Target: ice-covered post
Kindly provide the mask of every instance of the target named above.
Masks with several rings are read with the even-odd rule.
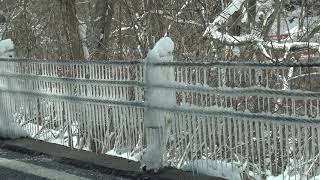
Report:
[[[166,146],[170,130],[172,119],[172,115],[168,112],[163,111],[158,109],[157,107],[164,107],[168,108],[173,107],[176,103],[175,89],[156,88],[155,85],[167,85],[174,82],[174,68],[167,66],[162,66],[154,65],[154,63],[159,62],[172,62],[173,58],[174,42],[168,37],[164,37],[159,40],[155,45],[153,49],[148,53],[146,63],[146,73],[145,78],[146,88],[145,99],[147,107],[145,110],[145,115],[144,124],[146,131],[147,148],[142,158],[142,166],[147,170],[152,170],[156,171],[160,168],[164,166],[166,162]]]
[[[4,94],[4,92],[0,92],[0,137],[3,138],[16,138],[24,136],[28,136],[26,132],[22,129],[20,125],[14,122],[13,119],[12,115],[8,114],[8,107],[10,103],[6,102],[6,98],[3,98],[8,94]],[[14,57],[14,45],[10,38],[5,40],[0,40],[0,58],[2,58],[6,59]],[[3,72],[2,73],[6,72],[11,69],[7,67],[9,66],[5,66],[6,63],[11,63],[7,61],[2,61],[0,64],[0,72]],[[0,84],[0,87],[6,89],[14,89],[14,84],[12,84],[8,79],[8,83],[4,84]]]

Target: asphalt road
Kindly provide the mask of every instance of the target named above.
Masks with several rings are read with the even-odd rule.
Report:
[[[0,166],[0,175],[1,179],[10,180],[46,180],[48,179],[44,178],[37,176],[13,170],[12,169],[6,168]]]
[[[54,159],[45,155],[34,155],[24,154],[16,152],[0,149],[0,179],[7,180],[33,180],[56,179],[66,179],[71,180],[75,179],[80,180],[101,179],[106,180],[129,180],[124,178],[111,176],[100,172],[96,170],[83,169],[67,164],[60,162],[56,159]]]

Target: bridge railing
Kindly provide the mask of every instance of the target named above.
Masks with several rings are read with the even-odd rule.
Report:
[[[212,161],[217,166],[241,171],[243,175],[261,177],[289,172],[296,177],[306,176],[311,177],[317,174],[319,159],[320,132],[319,128],[320,120],[320,63],[297,64],[283,63],[270,64],[235,62],[190,63],[182,62],[153,62],[152,67],[171,68],[173,73],[172,81],[156,81],[151,84],[145,82],[146,66],[143,61],[68,61],[26,60],[20,59],[7,60],[1,59],[0,64],[0,98],[6,105],[6,112],[30,133],[33,137],[70,146],[76,148],[90,149],[101,154],[113,149],[120,153],[138,154],[144,152],[146,140],[156,136],[144,126],[146,108],[165,115],[159,117],[167,117],[164,134],[167,138],[165,144],[160,144],[165,150],[165,162],[177,167],[185,167],[189,162],[193,167],[201,166],[205,169],[212,167]],[[159,103],[145,102],[145,90],[151,90],[175,92],[175,102],[169,106]]]
[[[77,148],[87,148],[102,153],[114,149],[127,152],[134,151],[138,151],[142,147],[144,130],[142,125],[143,117],[143,80],[142,75],[143,71],[143,67],[140,61],[134,61],[126,62],[122,61],[116,62],[108,62],[62,61],[28,60],[14,59],[6,60],[4,59],[0,61],[0,77],[1,99],[5,102],[7,111],[11,116],[16,121],[27,130],[32,137]]]
[[[159,107],[153,107],[164,112],[170,112],[173,118],[167,150],[169,155],[169,161],[174,165],[180,167],[186,162],[194,162],[193,166],[201,166],[205,169],[213,166],[211,161],[198,161],[208,159],[215,160],[216,166],[223,166],[227,168],[228,161],[234,168],[241,169],[255,178],[270,175],[275,175],[290,171],[292,177],[314,177],[319,161],[319,155],[320,131],[319,127],[320,119],[320,97],[319,88],[320,76],[319,72],[320,68],[320,63],[298,64],[283,64],[233,63],[228,62],[206,63],[196,63],[162,62],[153,64],[154,66],[175,67],[175,83],[154,85],[153,88],[175,89],[177,97],[177,106],[173,108]]]

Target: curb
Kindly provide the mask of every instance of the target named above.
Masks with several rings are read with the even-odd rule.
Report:
[[[223,178],[218,178],[206,176],[190,172],[186,172],[181,170],[170,167],[165,168],[160,170],[160,172],[155,174],[151,173],[143,172],[140,169],[140,163],[119,157],[112,156],[103,154],[98,154],[91,152],[82,150],[74,149],[64,146],[56,144],[48,143],[43,141],[27,138],[11,140],[6,140],[0,139],[0,148],[22,153],[33,155],[37,155],[42,154],[47,155],[55,159],[55,160],[81,168],[88,169],[94,169],[106,174],[129,179],[142,180],[210,180],[223,180]]]

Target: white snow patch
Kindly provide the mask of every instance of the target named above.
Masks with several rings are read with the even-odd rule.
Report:
[[[214,160],[196,160],[187,163],[181,167],[182,170],[187,171],[192,171],[200,174],[209,175],[207,176],[221,177],[226,179],[235,180],[241,180],[240,169],[235,165],[224,161]]]
[[[111,150],[105,153],[108,155],[119,157],[127,159],[138,162],[140,159],[141,153],[132,154],[130,153],[124,153],[120,154],[115,151],[117,150],[112,149],[114,150]]]

